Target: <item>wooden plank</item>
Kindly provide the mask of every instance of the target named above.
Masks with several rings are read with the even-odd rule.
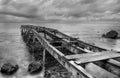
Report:
[[[120,67],[120,62],[113,59],[109,59],[108,62],[117,66]]]
[[[94,76],[89,73],[81,66],[74,63],[74,61],[69,61],[69,63],[70,63],[75,67],[80,70],[80,71],[86,75],[90,78],[94,78]],[[83,78],[83,77],[82,76],[82,78]]]
[[[113,58],[120,57],[120,53],[113,53],[109,52],[111,53],[106,52],[108,53],[104,52],[106,53],[102,52],[101,53],[97,53],[93,54],[90,53],[86,55],[87,54],[83,54],[83,56],[82,56],[74,62],[78,64],[84,63],[86,63],[90,62],[103,60]],[[89,56],[89,54],[90,54],[90,55]],[[88,55],[88,56],[87,57],[87,55]]]
[[[46,34],[52,38],[58,40],[60,40],[63,39],[53,34],[47,30],[44,30]]]
[[[105,52],[101,52],[93,53],[94,52],[90,53],[78,54],[71,55],[67,55],[65,56],[68,60],[72,60],[77,59],[88,57],[92,57],[96,56],[101,55],[112,53],[113,52],[107,51],[103,51]],[[115,53],[114,51],[113,53]]]
[[[120,67],[120,62],[114,59],[110,59],[109,58],[108,63],[110,63],[119,67]],[[84,51],[88,53],[94,53],[94,52],[87,50],[77,47],[78,48],[83,51]],[[112,52],[119,52],[117,51],[109,51]],[[103,51],[101,52],[105,52],[107,51]],[[76,57],[77,57],[77,56],[76,55]]]
[[[118,76],[110,72],[109,72],[102,68],[92,63],[88,63],[90,64],[87,64],[85,68],[87,72],[88,71],[91,75],[95,76],[95,78],[120,78]]]

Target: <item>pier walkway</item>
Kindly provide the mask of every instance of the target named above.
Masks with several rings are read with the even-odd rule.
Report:
[[[22,25],[21,28],[21,32],[22,36],[24,34],[30,35],[26,38],[28,38],[28,41],[32,40],[32,42],[39,42],[44,48],[44,52],[46,52],[46,50],[64,67],[70,72],[71,72],[71,78],[120,78],[120,53],[117,51],[110,51],[96,46],[92,45],[89,44],[79,40],[76,38],[71,37],[63,33],[56,29],[48,28],[40,26],[26,25]],[[44,59],[47,58],[46,56]]]

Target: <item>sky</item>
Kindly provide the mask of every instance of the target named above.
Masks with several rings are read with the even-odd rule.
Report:
[[[120,0],[0,0],[0,21],[12,20],[12,21],[16,20],[20,21],[29,20],[49,21],[49,20],[53,21],[58,20],[62,21],[69,20],[97,20],[106,19],[110,20],[116,19],[120,19]]]

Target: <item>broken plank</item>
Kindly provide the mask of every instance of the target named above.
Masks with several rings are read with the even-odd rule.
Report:
[[[91,57],[104,55],[111,53],[112,53],[112,52],[108,51],[103,51],[105,52],[101,52],[93,53],[94,52],[90,53],[79,54],[69,55],[64,56],[69,60],[79,59],[80,58]],[[115,53],[117,52],[113,52],[114,53]]]
[[[109,58],[108,63],[110,63],[119,67],[120,67],[120,62],[114,59],[110,59]],[[95,53],[89,50],[87,50],[77,47],[78,48],[81,50],[86,52],[87,53]],[[108,51],[111,52],[119,52],[117,51]],[[106,51],[101,51],[104,52],[108,52]]]
[[[88,56],[85,55],[77,59],[77,60],[74,62],[78,64],[91,62],[103,60],[108,59],[119,57],[120,57],[120,53],[110,53],[112,52],[108,53],[102,53],[104,52],[96,54],[91,54]]]

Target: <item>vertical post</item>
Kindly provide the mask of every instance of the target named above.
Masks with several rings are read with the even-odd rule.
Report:
[[[46,52],[45,54],[46,50],[44,48],[43,55],[43,77],[45,77],[45,56]]]

